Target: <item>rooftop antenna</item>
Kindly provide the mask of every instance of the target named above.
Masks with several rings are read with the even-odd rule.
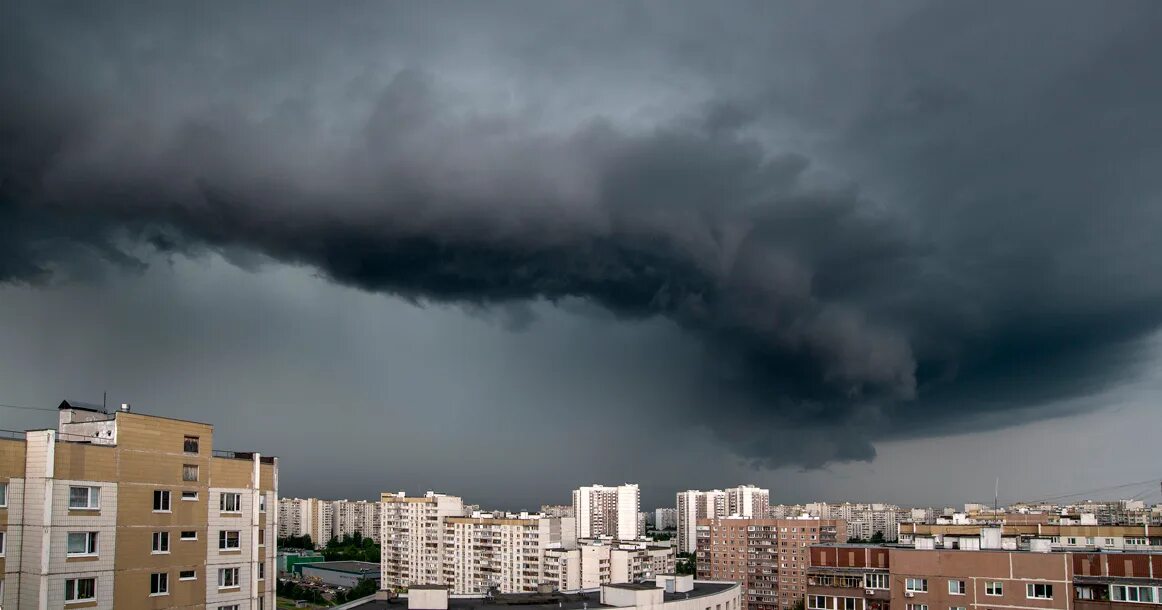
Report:
[[[994,516],[998,515],[998,507],[999,485],[999,477],[997,477],[995,482],[994,495]]]
[[[102,410],[107,413],[107,391],[104,391],[103,394]]]

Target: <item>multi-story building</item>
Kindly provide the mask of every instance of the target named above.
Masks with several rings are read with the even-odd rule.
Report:
[[[993,528],[983,528],[1000,532],[1002,548],[1015,549],[1027,546],[1035,539],[1043,539],[1054,550],[1162,551],[1162,529],[1146,525],[1125,525],[1119,526],[1085,525],[1010,524],[1006,523]],[[970,548],[979,537],[983,525],[974,523],[956,524],[929,524],[905,523],[900,526],[899,544],[912,545],[928,540],[935,548]]]
[[[727,514],[751,518],[763,518],[768,516],[769,508],[769,490],[750,485],[742,485],[725,490],[727,501]]]
[[[552,548],[545,551],[541,582],[553,584],[560,591],[591,590],[605,584],[630,583],[652,579],[659,574],[671,574],[676,570],[674,548],[651,545],[647,543],[603,540],[581,540],[579,545],[572,548]]]
[[[678,551],[685,553],[695,553],[697,541],[697,525],[699,520],[723,517],[727,516],[728,501],[726,493],[720,490],[704,491],[689,490],[677,493],[676,508]]]
[[[312,533],[312,504],[310,499],[290,498],[279,498],[278,505],[278,534],[279,538],[294,537],[301,537]]]
[[[446,518],[462,516],[464,510],[461,498],[429,491],[423,497],[407,497],[404,492],[382,494],[381,554],[382,586],[386,588],[399,588],[413,585],[444,584],[443,558],[444,527]]]
[[[625,484],[620,486],[612,487],[597,485],[582,487],[573,491],[573,510],[577,525],[577,538],[595,538],[607,535],[620,540],[635,540],[638,536],[638,514],[640,510],[640,492],[637,484]]]
[[[273,609],[277,520],[278,460],[257,454],[214,450],[212,425],[132,412],[127,404],[111,414],[99,406],[65,400],[59,406],[58,429],[36,430],[0,436],[0,602],[3,608],[218,608]]]
[[[978,608],[1022,610],[1108,610],[1146,608],[1159,602],[1162,553],[1051,551],[1046,539],[1036,539],[1022,548],[1001,549],[1002,538],[997,528],[979,528],[976,542],[957,549],[925,548],[931,540],[919,540],[921,548],[891,547],[864,545],[825,545],[812,547],[805,604],[808,610],[925,610]]]
[[[573,505],[542,505],[540,509],[541,513],[549,517],[564,518],[574,518]]]
[[[338,537],[351,536],[358,534],[379,543],[380,539],[382,508],[380,502],[371,502],[364,500],[338,500],[331,503],[333,507],[333,525],[332,536]]]
[[[485,593],[494,588],[503,593],[534,592],[542,578],[544,555],[546,550],[574,544],[572,518],[550,518],[544,515],[524,513],[497,515],[479,513],[470,517],[446,517],[442,547],[443,559],[443,583],[451,588],[452,592],[458,594]]]
[[[638,512],[636,517],[637,529],[637,536],[640,537],[644,536],[648,530],[652,515],[646,512]]]
[[[676,508],[657,508],[655,511],[655,529],[660,530],[669,530],[677,528],[678,516],[678,512]]]
[[[326,545],[335,534],[334,513],[335,505],[333,501],[310,498],[312,519],[309,532],[314,543],[319,547]]]
[[[704,580],[728,580],[743,583],[743,608],[751,610],[788,610],[804,597],[806,589],[806,571],[809,564],[809,547],[813,545],[846,541],[846,522],[837,519],[803,518],[785,519],[727,517],[699,520],[697,528],[697,547],[696,562],[698,578]],[[840,608],[835,610],[857,610]]]

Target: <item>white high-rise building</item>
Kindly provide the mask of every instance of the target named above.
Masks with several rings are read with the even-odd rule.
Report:
[[[470,517],[448,517],[445,521],[443,544],[443,583],[451,588],[451,592],[459,594],[484,593],[495,587],[503,593],[535,592],[542,577],[545,553],[549,548],[575,547],[572,518],[554,518],[539,514],[507,514],[477,513]]]
[[[626,484],[621,486],[611,487],[596,485],[582,487],[573,491],[573,506],[578,538],[595,538],[603,536],[609,536],[619,540],[635,540],[638,535],[638,515],[640,508],[640,490],[637,484]]]
[[[593,589],[605,584],[629,583],[652,579],[659,574],[673,573],[676,567],[674,549],[670,547],[653,546],[643,542],[585,540],[576,548],[552,548],[544,551],[542,582],[554,584],[560,591],[573,591],[581,589]]]
[[[655,511],[655,529],[660,530],[675,529],[677,526],[677,508],[657,508]]]
[[[769,490],[750,485],[741,485],[726,490],[727,500],[727,514],[751,518],[766,518],[769,510]]]
[[[380,543],[381,517],[381,503],[362,500],[354,501],[348,500],[339,500],[334,502],[333,535],[338,537],[351,536],[357,533],[366,538],[371,538],[375,543]]]
[[[698,519],[720,518],[728,515],[728,502],[727,493],[721,490],[703,491],[689,490],[677,493],[677,504],[676,508],[678,541],[678,552],[692,553],[696,552],[696,528]]]
[[[381,586],[385,588],[406,587],[416,584],[445,584],[446,580],[443,569],[444,528],[446,519],[463,515],[463,503],[461,498],[428,491],[424,497],[407,497],[404,492],[382,494],[381,555]]]
[[[300,537],[311,533],[312,516],[310,499],[292,498],[280,498],[278,504],[279,528],[278,537],[282,538],[289,537]]]

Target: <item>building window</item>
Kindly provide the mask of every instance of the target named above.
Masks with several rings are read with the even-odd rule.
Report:
[[[1088,586],[1076,586],[1075,589],[1077,595],[1077,599],[1088,600],[1094,600],[1094,591],[1092,587]]]
[[[171,512],[171,495],[169,490],[155,490],[153,494],[153,512]]]
[[[223,530],[219,532],[219,550],[240,550],[240,531],[229,531]]]
[[[257,600],[258,604],[257,605],[257,610],[264,610],[264,598],[262,597],[258,597]]]
[[[1110,585],[1110,600],[1117,601],[1144,603],[1155,603],[1155,598],[1153,588],[1148,586],[1138,586]]]
[[[179,581],[189,581],[196,580],[196,570],[184,570],[179,572]]]
[[[260,545],[264,545],[265,543],[265,531],[262,527],[258,531],[258,544]]]
[[[965,582],[961,580],[950,580],[948,583],[948,588],[949,594],[956,595],[964,595],[966,590],[965,587]]]
[[[196,465],[184,464],[182,468],[182,480],[188,482],[194,482],[198,481],[199,473],[199,467]]]
[[[865,575],[865,588],[872,589],[889,589],[889,575],[882,573],[869,573]]]
[[[260,512],[266,512],[266,496],[264,493],[260,493],[259,498],[259,508]]]
[[[239,605],[235,604],[231,605],[218,606],[216,610],[239,610]]]
[[[181,498],[184,501],[198,501],[198,491],[182,491]]]
[[[67,535],[67,556],[94,556],[98,554],[98,532],[69,532]]]
[[[265,562],[258,562],[258,579],[261,580],[265,578]]]
[[[809,595],[807,602],[807,607],[811,610],[828,610],[828,602],[830,598],[825,596],[813,595]]]
[[[966,607],[956,606],[951,606],[950,605],[949,610],[967,610],[967,608]]]
[[[1113,538],[1105,538],[1105,545],[1108,546],[1113,546],[1115,543]]]
[[[4,557],[6,553],[6,531],[0,531],[0,557]]]
[[[928,604],[907,604],[906,606],[907,610],[928,610]]]
[[[1093,546],[1095,543],[1095,539],[1092,537],[1086,537],[1086,545],[1089,546]]]
[[[221,589],[238,587],[240,586],[239,577],[239,568],[235,567],[230,568],[223,568],[218,570],[218,587]]]
[[[908,592],[927,592],[928,588],[928,584],[926,579],[916,578],[906,578],[905,589]]]
[[[189,530],[191,531],[181,531],[180,535],[180,539],[184,541],[188,541],[197,540],[197,531]]]
[[[241,512],[241,493],[222,493],[220,496],[220,512],[236,513]]]
[[[1131,545],[1135,546],[1140,545],[1147,545],[1148,541],[1147,538],[1141,537],[1127,537],[1124,539],[1125,545]]]
[[[1052,584],[1029,583],[1031,584],[1027,584],[1027,598],[1032,599],[1052,599],[1053,595]]]
[[[75,579],[67,579],[65,582],[65,602],[82,602],[95,600],[95,578],[79,578]]]
[[[196,454],[199,453],[199,436],[185,436],[184,439],[183,446],[184,452]]]
[[[79,510],[98,510],[100,507],[100,487],[84,487],[74,486],[70,487],[69,498],[69,508]]]
[[[169,536],[169,532],[153,532],[153,545],[152,552],[155,554],[170,553]]]
[[[0,482],[0,507],[7,507],[8,503],[8,483],[4,482]]]
[[[150,579],[150,595],[155,596],[168,595],[168,573],[152,573]]]

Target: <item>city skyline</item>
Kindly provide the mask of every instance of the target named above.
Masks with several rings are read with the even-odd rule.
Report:
[[[1162,278],[1160,134],[1155,116],[1162,99],[1154,58],[1162,55],[1159,2],[1027,2],[976,13],[957,4],[905,1],[837,8],[824,3],[620,4],[597,10],[561,4],[294,7],[274,15],[261,5],[156,5],[17,3],[6,9],[0,75],[0,405],[51,409],[63,398],[133,404],[160,416],[218,422],[218,437],[282,457],[284,495],[373,499],[380,490],[443,490],[506,510],[569,502],[568,490],[592,483],[639,482],[643,507],[665,506],[677,491],[750,482],[771,490],[771,502],[874,499],[921,507],[991,500],[996,477],[1004,501],[1028,500],[1123,481],[1151,480],[1162,457]],[[50,427],[46,412],[3,407],[3,429]]]

